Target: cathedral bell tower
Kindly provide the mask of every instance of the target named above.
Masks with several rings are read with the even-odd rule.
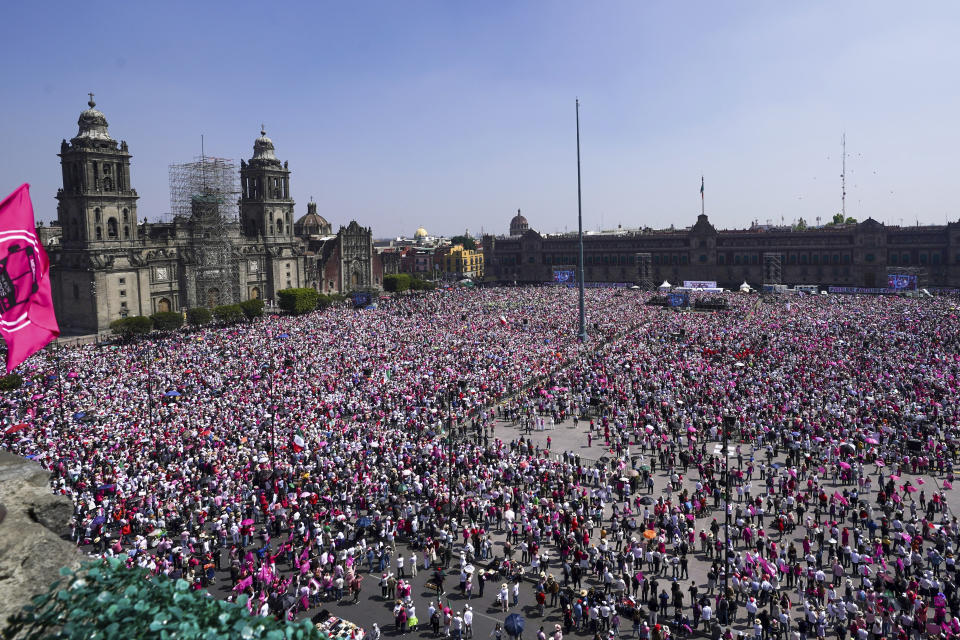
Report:
[[[118,143],[109,136],[106,117],[97,109],[91,92],[88,108],[79,115],[77,135],[68,142],[63,139],[59,155],[61,159],[63,187],[57,191],[58,207],[58,219],[62,229],[61,243],[64,249],[108,248],[133,246],[137,239],[137,193],[130,185],[130,156],[126,141]]]
[[[286,162],[282,163],[276,156],[273,142],[261,127],[261,136],[255,140],[253,157],[247,162],[241,161],[241,189],[240,214],[243,233],[250,238],[261,238],[266,243],[290,242],[293,238],[293,219],[294,201],[290,198],[289,173]]]

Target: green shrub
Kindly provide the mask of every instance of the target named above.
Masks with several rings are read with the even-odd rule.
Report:
[[[157,312],[150,317],[156,330],[163,331],[169,331],[176,330],[182,327],[184,322],[182,314],[176,312],[168,311],[166,312]]]
[[[390,274],[383,277],[383,287],[385,291],[392,292],[400,292],[408,290],[411,285],[411,275],[404,273],[398,274]]]
[[[417,291],[428,291],[436,289],[436,283],[431,281],[424,280],[417,278],[412,278],[410,285],[410,289]]]
[[[297,315],[307,313],[316,309],[318,302],[319,294],[314,288],[292,288],[282,290],[277,292],[278,302],[278,306],[283,310],[289,313]]]
[[[0,391],[14,390],[22,386],[23,382],[23,378],[18,374],[12,373],[8,375],[0,377]]]
[[[243,638],[273,640],[300,638],[307,640],[323,640],[327,637],[307,620],[292,623],[280,622],[271,617],[253,616],[245,607],[247,595],[240,596],[235,604],[216,599],[192,590],[187,581],[152,575],[139,567],[127,568],[119,559],[88,563],[75,572],[61,568],[62,579],[53,583],[46,592],[34,597],[31,604],[9,618],[2,632],[2,638],[25,637],[42,639],[85,640],[89,638],[112,640],[177,638],[183,640],[210,640],[222,638]]]
[[[333,300],[330,295],[322,294],[318,294],[317,308],[322,310],[329,307],[333,304]]]
[[[262,299],[256,298],[255,298],[239,303],[243,313],[248,320],[252,320],[255,318],[262,317],[264,313],[264,303]]]
[[[133,317],[121,318],[110,323],[110,327],[113,332],[123,338],[130,338],[134,336],[149,334],[153,327],[153,322],[151,318],[144,316],[131,316]]]
[[[235,324],[239,322],[245,317],[243,309],[239,304],[234,304],[230,305],[224,305],[218,306],[213,309],[213,315],[219,323],[226,324]]]
[[[190,309],[187,312],[187,322],[194,326],[200,326],[210,323],[212,316],[210,310],[204,307],[199,307]]]

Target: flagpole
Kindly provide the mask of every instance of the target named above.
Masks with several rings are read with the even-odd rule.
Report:
[[[578,226],[579,250],[579,327],[578,339],[582,343],[586,342],[587,337],[586,333],[585,324],[584,261],[583,233],[582,214],[581,175],[580,152],[579,109],[579,101],[577,98],[576,103],[576,138],[577,156]]]
[[[702,174],[701,179],[701,215],[705,215],[705,201],[704,178]]]
[[[60,346],[56,344],[53,350],[55,363],[55,367],[57,374],[57,380],[59,399],[59,409],[60,427],[59,432],[61,434],[66,425],[64,414],[64,396],[61,371],[62,367],[62,363],[60,357]]]

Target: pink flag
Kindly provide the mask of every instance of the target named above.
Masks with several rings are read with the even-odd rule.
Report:
[[[23,184],[0,204],[0,333],[7,344],[8,352],[6,365],[8,374],[29,356],[41,349],[60,333],[53,307],[49,275],[49,260],[36,234],[33,210],[29,195],[29,184]]]

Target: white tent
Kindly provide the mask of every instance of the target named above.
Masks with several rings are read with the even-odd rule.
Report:
[[[666,280],[660,285],[659,290],[664,291],[672,288],[672,285]]]
[[[739,287],[740,292],[745,293],[749,293],[753,290],[752,289],[749,284],[745,281]]]

